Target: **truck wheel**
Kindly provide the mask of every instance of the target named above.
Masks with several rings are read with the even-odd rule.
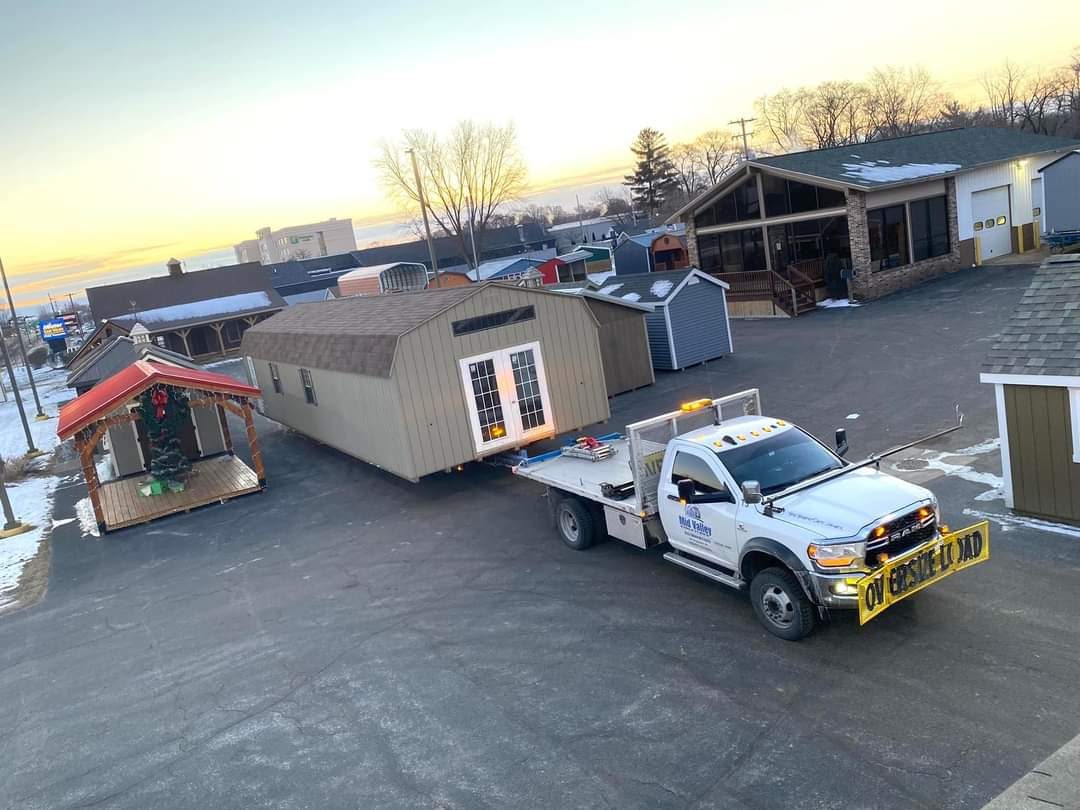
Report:
[[[555,520],[559,535],[565,544],[574,550],[584,550],[591,546],[595,537],[595,518],[585,503],[576,498],[567,497],[559,500],[555,508]]]
[[[750,593],[754,610],[759,620],[771,633],[785,640],[797,641],[808,635],[814,627],[814,607],[793,574],[785,568],[771,567],[757,573],[751,582]]]

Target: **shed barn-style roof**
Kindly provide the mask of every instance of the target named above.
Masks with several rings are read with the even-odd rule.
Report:
[[[299,366],[389,378],[399,338],[461,302],[493,286],[526,294],[557,295],[539,288],[523,288],[504,283],[482,282],[474,284],[391,294],[340,298],[330,301],[294,305],[250,328],[244,334],[241,351],[246,356],[283,362]]]
[[[60,408],[57,434],[62,439],[67,439],[83,428],[107,415],[117,408],[135,398],[154,385],[162,384],[245,397],[260,397],[260,389],[242,383],[230,376],[208,371],[163,364],[147,360],[139,360],[120,372],[103,381],[86,393]]]
[[[1080,254],[1067,254],[1049,257],[1038,270],[989,354],[981,370],[987,374],[1079,377],[1080,373]]]

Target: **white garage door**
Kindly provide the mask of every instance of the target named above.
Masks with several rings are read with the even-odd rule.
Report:
[[[1009,211],[1009,186],[1002,186],[995,188],[972,193],[972,210],[974,235],[980,241],[980,254],[982,260],[1012,253],[1012,246]]]

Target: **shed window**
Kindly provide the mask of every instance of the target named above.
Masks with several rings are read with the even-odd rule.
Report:
[[[279,370],[277,364],[272,362],[268,363],[273,388],[274,392],[280,394],[283,392]]]
[[[949,232],[946,199],[945,195],[917,201],[909,203],[914,260],[917,261],[949,253]]]
[[[903,204],[867,211],[867,221],[872,261],[876,262],[880,270],[909,264],[905,208]]]
[[[535,319],[535,307],[530,305],[513,309],[496,312],[452,322],[453,336],[461,336],[477,332]]]
[[[299,371],[300,380],[304,389],[305,399],[308,404],[317,405],[318,403],[310,371],[302,367]]]

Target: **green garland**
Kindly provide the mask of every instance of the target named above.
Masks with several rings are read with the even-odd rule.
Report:
[[[160,389],[156,388],[149,389],[143,393],[140,399],[141,417],[146,428],[147,434],[152,439],[165,431],[170,435],[176,435],[182,425],[190,420],[190,409],[188,397],[182,390],[165,386]],[[156,407],[151,400],[155,390],[164,390],[168,395],[168,400],[165,406],[165,416],[159,421],[156,415]]]

